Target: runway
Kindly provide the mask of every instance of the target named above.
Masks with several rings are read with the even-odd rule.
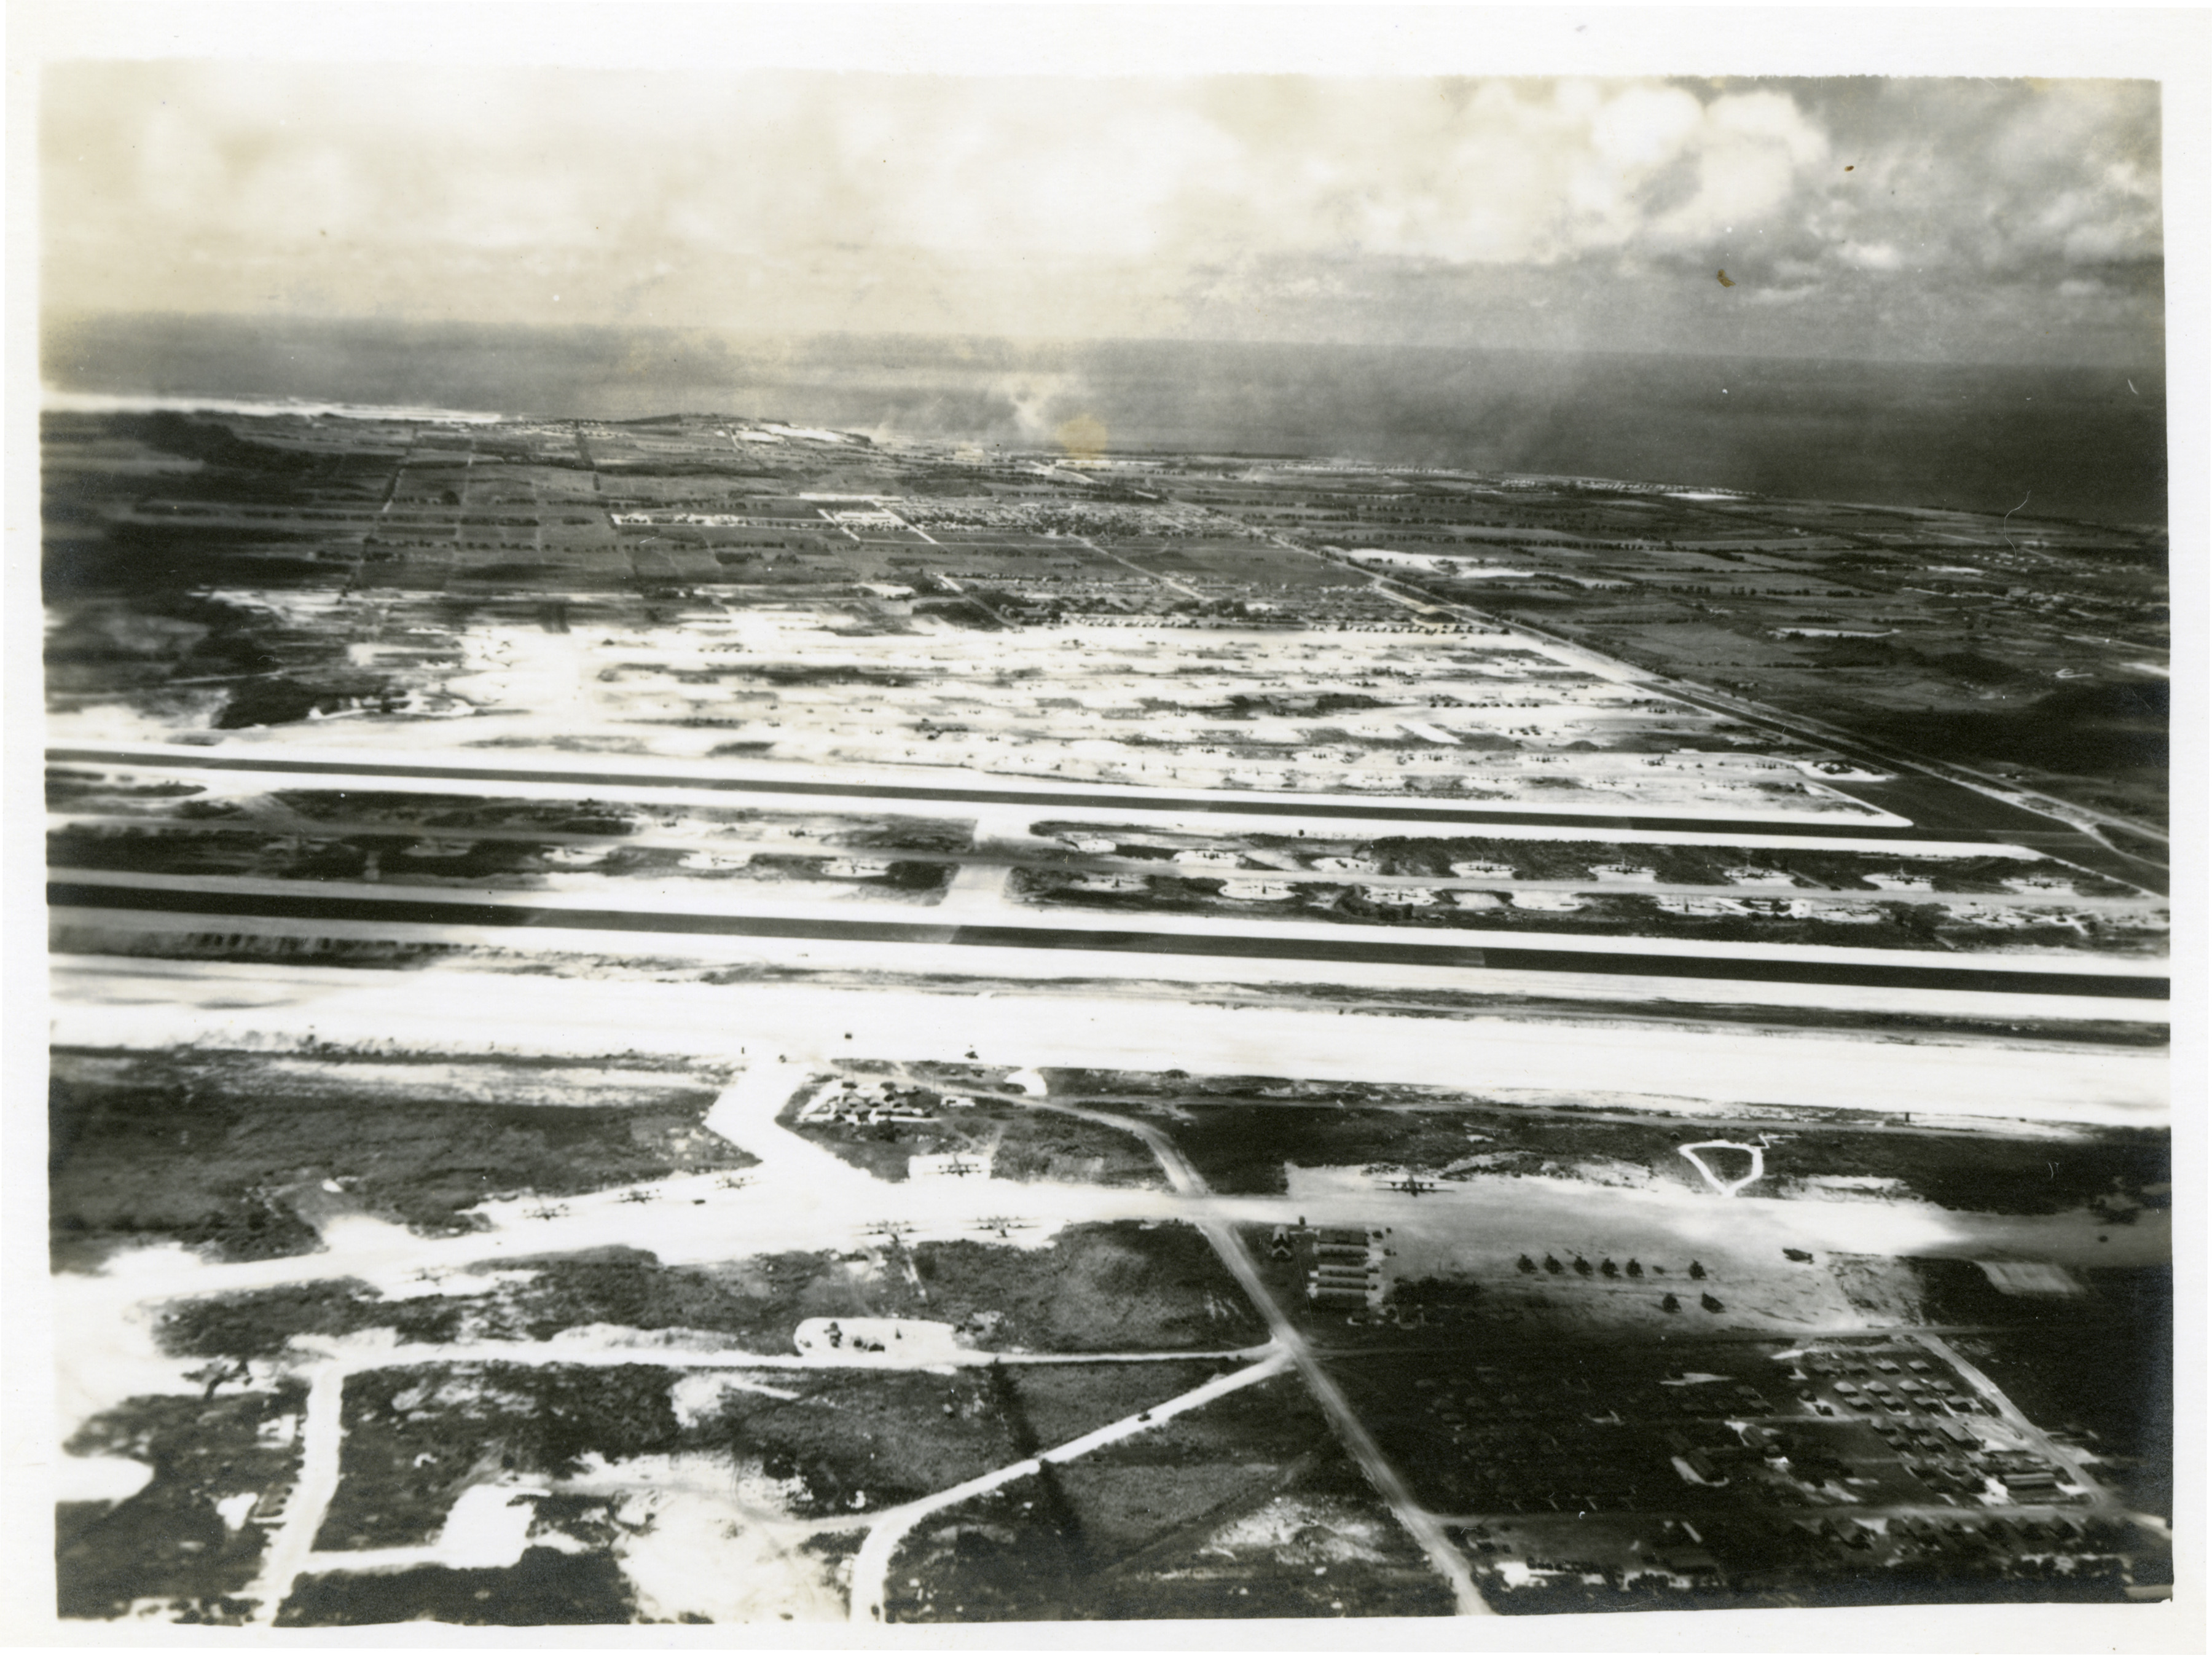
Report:
[[[52,1037],[58,1045],[151,1048],[186,1042],[278,1046],[310,1037],[325,1044],[463,1052],[500,1050],[575,1059],[623,1050],[722,1058],[771,1048],[805,1060],[831,1057],[1152,1070],[1439,1087],[1492,1096],[1565,1094],[1579,1105],[1713,1110],[1749,1107],[2161,1126],[2168,1115],[2164,1051],[1957,1037],[1905,1039],[1729,1027],[1685,1017],[1675,1025],[1541,1019],[1504,1012],[1430,1019],[1315,1007],[1247,1007],[1042,992],[1006,995],[888,984],[840,988],[750,981],[724,984],[500,974],[442,966],[395,973],[290,964],[168,961],[62,954],[54,959]]]
[[[1157,928],[1121,929],[1076,923],[968,924],[760,912],[686,912],[664,909],[588,907],[461,896],[371,894],[367,887],[322,893],[229,888],[271,881],[139,878],[128,881],[53,880],[46,888],[50,910],[92,914],[118,910],[172,916],[362,923],[409,928],[414,940],[437,940],[448,928],[489,929],[556,927],[563,930],[1004,950],[1057,951],[1534,973],[1555,972],[1847,988],[2051,995],[2162,1002],[2171,992],[2166,977],[2126,969],[2081,971],[2048,958],[2014,957],[1965,965],[1878,962],[1802,956],[1779,947],[1731,954],[1652,947],[1638,938],[1601,939],[1602,947],[1392,941]]]

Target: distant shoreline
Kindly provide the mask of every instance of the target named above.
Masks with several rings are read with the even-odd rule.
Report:
[[[499,418],[629,422],[684,409],[742,409],[746,418],[866,435],[871,440],[1162,455],[1301,455],[1395,468],[1587,478],[1779,497],[2154,526],[2168,516],[2163,378],[2127,367],[2014,367],[1909,362],[1127,341],[1082,344],[845,336],[769,339],[690,330],[112,315],[49,319],[40,340],[49,408],[117,411],[197,408],[234,414],[325,413],[489,423]]]
[[[72,392],[42,386],[40,411],[82,414],[125,414],[164,412],[210,412],[259,417],[289,415],[364,419],[395,419],[441,423],[493,424],[524,417],[505,412],[413,406],[307,401],[295,398],[183,394],[133,394]]]

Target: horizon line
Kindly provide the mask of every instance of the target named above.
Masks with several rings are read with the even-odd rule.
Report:
[[[1559,359],[1683,360],[1927,368],[2065,371],[2160,376],[2162,395],[2166,356],[2091,362],[2059,359],[1990,359],[1947,356],[1799,355],[1771,352],[1401,341],[1261,339],[1169,334],[1074,336],[822,328],[769,332],[718,323],[519,321],[463,318],[397,318],[354,313],[310,313],[228,311],[82,309],[41,304],[38,319],[42,356],[51,327],[106,321],[228,324],[264,328],[356,328],[392,331],[483,331],[562,335],[653,333],[787,344],[822,341],[897,343],[910,347],[985,344],[1027,350],[1075,350],[1136,346],[1288,351],[1454,354]]]

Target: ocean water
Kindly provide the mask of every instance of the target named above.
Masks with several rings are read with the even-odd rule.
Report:
[[[681,330],[514,327],[161,315],[52,318],[42,334],[42,373],[52,392],[112,398],[265,399],[619,420],[683,411],[733,413],[899,436],[1035,447],[1067,440],[1124,450],[1307,456],[1723,487],[1801,497],[2149,525],[2166,521],[2166,391],[2160,370],[1152,341],[1038,344],[1006,340],[836,336],[776,339]]]

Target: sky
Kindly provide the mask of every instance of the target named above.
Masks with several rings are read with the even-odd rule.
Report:
[[[42,91],[43,291],[46,308],[706,328],[760,335],[838,332],[1075,339],[1150,338],[1711,353],[1917,361],[2150,364],[2164,353],[2158,88],[2149,82],[1923,79],[1623,80],[1218,76],[1079,79],[157,61],[52,64]]]

